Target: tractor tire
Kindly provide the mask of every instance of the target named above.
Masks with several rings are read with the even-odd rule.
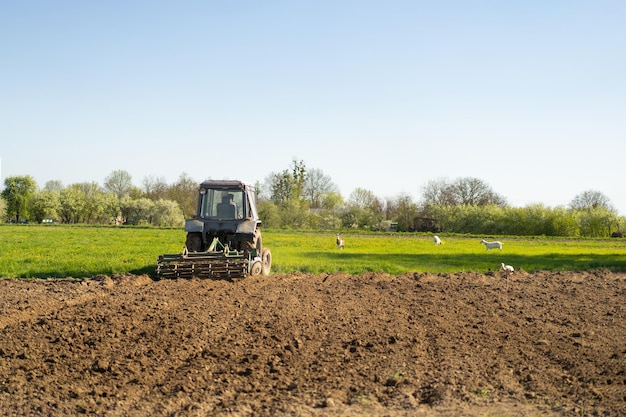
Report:
[[[262,263],[257,261],[253,263],[250,271],[250,275],[255,276],[261,275],[263,269],[262,264]]]
[[[190,252],[201,252],[202,250],[202,237],[201,233],[193,232],[194,233],[189,233],[187,234],[186,243],[187,250]]]
[[[260,232],[261,231],[257,230],[254,235],[253,240],[252,242],[248,241],[244,241],[241,245],[243,250],[246,252],[250,252],[254,249],[256,249],[257,255],[261,256],[262,241],[262,237]]]
[[[255,245],[257,252],[257,254],[262,254],[262,236],[260,231],[258,229],[255,233]]]
[[[272,258],[271,251],[267,248],[263,248],[261,252],[262,264],[262,273],[266,276],[270,274],[271,268]]]

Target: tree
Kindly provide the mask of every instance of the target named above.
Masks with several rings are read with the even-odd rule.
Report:
[[[311,208],[315,209],[322,208],[324,197],[329,194],[338,192],[337,188],[330,177],[324,174],[322,170],[318,169],[310,169],[307,173],[303,186],[303,198],[309,202]]]
[[[157,226],[180,226],[184,225],[185,221],[183,213],[177,202],[170,200],[160,199],[155,202],[151,212],[151,217],[152,225]]]
[[[308,224],[308,219],[310,215],[308,204],[305,200],[291,199],[279,207],[279,214],[281,219],[282,227],[293,228],[302,228]]]
[[[59,196],[61,208],[57,211],[60,218],[63,223],[98,223],[105,224],[112,223],[119,212],[119,201],[116,195],[112,193],[107,193],[95,182],[74,183],[60,191]]]
[[[333,192],[326,193],[323,197],[322,202],[322,208],[328,210],[334,211],[341,208],[345,203],[341,194],[337,190],[337,192],[333,191]]]
[[[258,215],[262,222],[264,228],[277,228],[281,227],[281,219],[278,207],[272,201],[264,199],[260,199],[257,204]]]
[[[422,188],[422,200],[424,205],[447,205],[451,206],[464,205],[474,205],[478,206],[497,205],[502,207],[506,206],[506,199],[493,191],[488,184],[478,178],[466,177],[458,178],[452,183],[445,179],[439,179],[430,181]]]
[[[320,209],[315,211],[310,212],[308,218],[308,223],[309,227],[313,229],[324,230],[329,230],[338,229],[341,225],[341,221],[339,215],[334,210]]]
[[[297,200],[302,198],[303,196],[305,181],[308,175],[305,164],[302,160],[298,161],[295,158],[292,162],[292,174],[293,178],[294,190],[293,198]]]
[[[78,186],[69,186],[60,191],[60,201],[61,207],[59,211],[59,215],[62,223],[70,224],[71,223],[79,223],[83,220],[81,218],[86,203],[84,194]]]
[[[356,221],[356,227],[369,227],[377,225],[384,219],[384,204],[372,191],[361,188],[356,188],[350,195],[348,202],[348,212],[342,216],[342,222],[345,226],[347,222]]]
[[[34,179],[30,176],[26,175],[27,176],[16,176],[6,178],[4,182],[5,187],[1,195],[5,199],[7,206],[7,216],[10,218],[14,216],[16,223],[19,223],[21,218],[26,218],[28,214],[28,203],[30,198],[37,189],[37,185]]]
[[[426,185],[422,187],[422,201],[424,206],[433,205],[438,206],[455,205],[456,203],[452,191],[451,185],[446,178],[439,178],[437,179],[428,181]]]
[[[598,191],[592,190],[587,190],[575,196],[573,200],[569,203],[570,208],[574,210],[589,210],[597,208],[604,208],[610,211],[615,211],[608,197],[602,193]]]
[[[59,192],[64,188],[62,182],[59,180],[50,180],[48,181],[47,181],[43,189],[45,191],[54,191]]]
[[[105,193],[97,182],[85,182],[81,183],[72,184],[72,187],[74,187],[82,193],[84,202],[83,209],[79,215],[79,222],[84,223],[102,222],[102,218],[104,215],[106,205],[105,202]]]
[[[290,168],[277,173],[271,173],[265,180],[263,187],[256,186],[261,196],[259,203],[266,201],[270,204],[264,207],[264,214],[269,220],[273,227],[299,227],[305,227],[315,229],[335,228],[339,226],[338,210],[344,204],[342,196],[330,178],[318,169],[307,170],[304,162],[294,159]]]
[[[198,193],[199,183],[190,177],[186,173],[182,173],[176,183],[171,186],[168,195],[168,199],[177,202],[182,211],[185,218],[189,218],[196,213],[198,198]]]
[[[120,201],[120,208],[122,216],[126,223],[131,225],[150,224],[152,212],[155,204],[152,200],[145,198],[133,199],[128,196],[124,196]]]
[[[482,206],[491,205],[506,206],[506,199],[493,191],[488,184],[478,178],[464,177],[456,180],[452,185],[452,192],[458,205],[471,205]]]
[[[302,161],[296,161],[294,158],[291,170],[286,169],[279,173],[271,173],[266,179],[266,188],[269,192],[271,201],[282,207],[292,200],[300,200],[303,196],[305,182],[307,175],[306,167]]]
[[[411,197],[407,194],[399,194],[395,201],[395,205],[397,214],[398,231],[409,231],[413,229],[414,225],[414,220],[418,215],[418,209],[417,205],[413,202]]]
[[[349,197],[348,201],[349,205],[357,207],[364,210],[375,205],[377,198],[375,194],[371,191],[363,188],[357,188],[352,191]]]
[[[612,227],[619,224],[619,218],[614,212],[607,208],[602,206],[595,207],[591,207],[585,210],[581,210],[577,211],[578,218],[581,236],[596,237],[606,237],[610,236]]]
[[[30,211],[31,215],[36,222],[40,223],[45,219],[51,219],[57,221],[59,220],[59,211],[61,208],[60,195],[60,191],[45,189],[41,191],[34,193],[30,200]]]
[[[342,227],[349,228],[358,227],[359,216],[361,215],[362,211],[359,207],[355,206],[349,206],[340,214],[340,219]]]
[[[283,205],[290,201],[294,193],[293,188],[294,190],[293,179],[289,170],[285,170],[280,173],[272,173],[267,177],[266,182],[267,186],[265,187],[269,192],[269,199],[278,206]]]
[[[102,192],[99,197],[99,201],[100,205],[99,209],[95,217],[95,221],[101,224],[113,224],[116,220],[120,213],[120,203],[119,199],[115,194]]]
[[[111,192],[117,195],[117,197],[121,199],[123,196],[128,194],[131,190],[133,186],[132,183],[132,178],[130,174],[126,171],[122,170],[114,170],[109,176],[105,178],[104,187],[107,191]]]
[[[392,198],[388,197],[385,199],[384,208],[384,217],[386,221],[389,221],[390,219],[394,219],[398,217],[397,212],[398,214],[397,200]]]
[[[155,201],[161,199],[166,199],[169,191],[169,187],[166,181],[162,177],[157,178],[153,176],[149,176],[144,178],[142,182],[144,195],[148,198]]]
[[[255,191],[256,200],[258,201],[265,200],[269,200],[269,196],[268,196],[264,187],[261,183],[261,182],[257,180],[254,185]]]

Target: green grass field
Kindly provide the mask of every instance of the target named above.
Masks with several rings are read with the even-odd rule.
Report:
[[[308,272],[312,273],[343,272],[354,274],[370,271],[397,274],[408,272],[452,273],[466,271],[485,271],[498,269],[501,261],[527,271],[540,270],[586,270],[600,268],[615,270],[626,270],[626,239],[562,239],[498,237],[504,244],[503,251],[495,250],[486,251],[479,237],[443,236],[444,245],[435,247],[429,234],[385,234],[343,233],[345,250],[335,248],[335,233],[265,230],[263,234],[264,245],[272,250],[273,273]],[[0,277],[32,278],[65,277],[89,277],[101,274],[109,275],[119,273],[153,273],[158,255],[165,253],[177,253],[182,251],[186,233],[181,229],[70,226],[0,225]]]

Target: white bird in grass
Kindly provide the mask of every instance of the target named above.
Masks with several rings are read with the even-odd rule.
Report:
[[[344,249],[344,242],[343,237],[342,239],[338,233],[336,236],[336,243],[338,248],[340,249]]]
[[[503,263],[501,263],[500,271],[501,270],[505,271],[507,272],[512,273],[516,270],[510,265],[506,265]]]
[[[435,235],[433,238],[434,244],[437,245],[441,245],[443,243],[441,239],[437,236]]]

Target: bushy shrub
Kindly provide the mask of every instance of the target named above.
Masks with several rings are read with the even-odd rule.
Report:
[[[183,213],[178,203],[171,200],[159,199],[154,204],[151,210],[151,215],[152,225],[157,226],[165,226],[176,227],[183,226],[185,221]]]
[[[152,210],[155,204],[152,200],[145,198],[133,199],[128,196],[124,196],[120,202],[120,208],[122,216],[125,220],[126,224],[132,225],[147,224],[151,223],[151,218]]]

